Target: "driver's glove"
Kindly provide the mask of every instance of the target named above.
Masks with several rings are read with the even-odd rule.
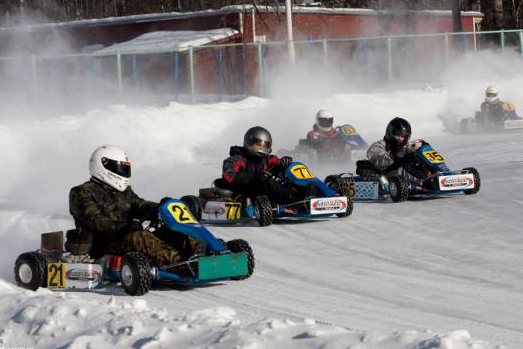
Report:
[[[282,168],[282,169],[286,169],[293,161],[293,158],[289,156],[282,156],[284,157],[280,158],[279,162]]]

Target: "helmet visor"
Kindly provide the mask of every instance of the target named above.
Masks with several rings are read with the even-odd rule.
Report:
[[[487,92],[486,95],[488,97],[492,97],[490,98],[497,97],[497,93],[493,92]]]
[[[269,154],[271,151],[271,143],[261,139],[254,139],[253,146],[255,149],[264,154]]]
[[[318,118],[318,126],[325,128],[331,128],[333,124],[333,118]]]
[[[110,159],[103,157],[102,160],[102,164],[104,168],[116,174],[125,178],[130,178],[131,176],[131,163],[126,161],[118,161]]]

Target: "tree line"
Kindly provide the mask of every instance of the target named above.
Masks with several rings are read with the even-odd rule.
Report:
[[[283,6],[284,0],[158,0],[1,0],[0,5],[0,27],[6,27],[18,25],[22,23],[61,22],[85,19],[101,18],[163,12],[183,12],[216,9],[229,5],[251,4],[256,6],[260,5]],[[380,10],[450,10],[454,4],[464,11],[479,11],[484,13],[485,17],[482,23],[482,30],[503,29],[519,29],[523,27],[523,0],[323,0],[321,6],[326,7],[357,8],[368,8]],[[293,4],[311,3],[311,0],[292,0]]]

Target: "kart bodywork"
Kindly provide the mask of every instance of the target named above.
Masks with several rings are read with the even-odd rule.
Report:
[[[90,258],[87,250],[78,247],[74,244],[66,244],[66,252],[62,251],[63,232],[47,233],[56,235],[51,248],[43,243],[40,250],[21,254],[15,262],[15,279],[19,286],[33,290],[43,286],[53,290],[76,289],[94,289],[103,287],[110,282],[121,282],[123,288],[129,295],[141,295],[147,293],[152,284],[168,282],[192,285],[215,282],[230,279],[244,279],[250,277],[254,269],[254,256],[252,250],[246,241],[239,239],[226,242],[214,237],[211,232],[196,220],[181,200],[169,199],[158,208],[159,220],[155,228],[169,229],[173,234],[184,234],[200,242],[200,252],[181,262],[169,265],[155,266],[140,252],[130,252],[122,256],[114,255],[106,255],[96,260]],[[42,234],[43,241],[46,234]]]

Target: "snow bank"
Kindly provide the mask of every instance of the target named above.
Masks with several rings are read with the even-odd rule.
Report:
[[[145,299],[107,297],[105,302],[85,299],[81,293],[55,293],[45,290],[35,292],[23,291],[4,281],[0,281],[0,345],[4,347],[92,349],[112,347],[119,348],[213,348],[217,349],[244,348],[270,349],[277,348],[333,348],[381,349],[392,348],[433,349],[478,349],[491,348],[485,343],[473,340],[466,330],[443,334],[429,332],[406,331],[375,337],[370,334],[330,325],[317,323],[313,320],[293,321],[286,319],[268,319],[243,325],[232,308],[222,306],[189,312],[184,314],[173,314],[164,309],[149,307]]]

